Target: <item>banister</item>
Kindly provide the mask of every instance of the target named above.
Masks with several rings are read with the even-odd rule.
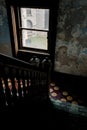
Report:
[[[51,61],[47,58],[42,60],[40,66],[36,66],[21,60],[2,54],[0,54],[0,109],[3,110],[9,107],[12,107],[17,104],[21,102],[21,101],[25,102],[31,100],[35,100],[36,102],[36,99],[39,100],[43,99],[44,97],[48,97],[48,86],[50,78],[50,65]],[[46,64],[47,62],[47,66]]]

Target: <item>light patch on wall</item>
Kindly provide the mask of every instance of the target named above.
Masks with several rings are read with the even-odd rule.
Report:
[[[69,0],[65,0],[67,1],[62,0],[61,2],[60,0],[60,4],[58,18],[58,22],[56,40],[55,57],[55,61],[54,70],[58,72],[69,73],[69,74],[80,75],[87,76],[87,41],[87,8],[87,4],[86,0],[75,0],[77,1]]]

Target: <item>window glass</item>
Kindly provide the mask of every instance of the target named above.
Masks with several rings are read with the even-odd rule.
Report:
[[[36,31],[26,30],[22,30],[22,45],[23,47],[27,47],[31,48],[40,49],[47,50],[48,49],[47,38],[47,32]]]
[[[26,47],[36,49],[48,50],[48,41],[47,37],[48,39],[49,23],[49,9],[45,9],[31,8],[21,8],[21,16],[20,14],[21,18],[20,16],[21,20],[21,26],[22,42],[21,40],[22,44],[22,47]],[[27,14],[31,13],[32,14],[31,16]]]
[[[47,30],[49,29],[49,9],[38,9],[34,8],[36,9],[30,8],[32,9],[28,8],[27,10],[27,8],[21,8],[21,14],[22,28],[28,28],[28,26],[26,25],[28,25],[26,21],[29,21],[27,20],[31,21],[32,25],[33,30],[34,29]],[[31,11],[32,14],[31,17],[27,17],[30,16],[26,14],[28,13],[26,13],[28,9],[32,10]]]

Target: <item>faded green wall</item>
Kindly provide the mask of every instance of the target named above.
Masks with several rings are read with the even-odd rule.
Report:
[[[7,15],[6,9],[5,2],[4,0],[0,0],[0,53],[7,54],[5,55],[10,55],[11,57],[12,54],[11,49],[11,45],[10,36],[8,24]]]
[[[56,40],[55,57],[55,65],[54,70],[58,72],[68,73],[71,74],[87,76],[87,0],[60,0],[58,15],[57,33]]]

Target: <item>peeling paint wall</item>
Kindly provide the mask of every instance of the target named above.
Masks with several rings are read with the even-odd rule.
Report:
[[[10,55],[11,56],[12,55],[11,48],[10,34],[9,31],[8,22],[6,8],[5,1],[4,0],[0,0],[0,53],[7,54],[5,55]]]
[[[58,13],[58,20],[56,41],[55,56],[55,63],[54,70],[58,72],[69,73],[69,74],[80,75],[87,76],[87,0],[65,0],[60,0],[59,8]]]

